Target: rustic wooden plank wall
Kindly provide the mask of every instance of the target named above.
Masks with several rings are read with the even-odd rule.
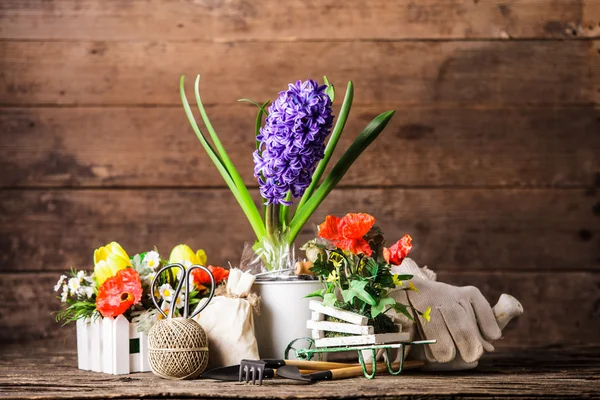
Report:
[[[236,103],[237,98],[271,99],[292,80],[328,75],[341,93],[350,78],[356,83],[355,106],[340,148],[346,147],[361,127],[382,110],[398,110],[386,133],[369,149],[311,221],[319,222],[326,214],[365,210],[375,215],[390,239],[408,232],[415,238],[414,258],[438,271],[441,279],[455,284],[479,286],[493,304],[502,291],[522,299],[526,313],[500,346],[539,346],[568,343],[600,345],[600,13],[600,0],[378,0],[202,1],[149,0],[7,0],[0,3],[0,279],[0,340],[61,335],[49,312],[59,307],[51,288],[59,273],[69,267],[90,268],[93,249],[111,240],[120,241],[131,254],[155,246],[164,252],[181,242],[206,249],[213,263],[235,262],[252,232],[187,124],[178,96],[178,76],[202,73],[202,92],[213,122],[248,184],[255,186],[251,172],[253,108]],[[307,225],[302,240],[314,234]]]

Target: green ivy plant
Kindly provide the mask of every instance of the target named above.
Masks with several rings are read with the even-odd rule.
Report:
[[[413,308],[409,305],[398,302],[389,294],[394,290],[417,290],[410,280],[414,276],[407,274],[393,274],[389,263],[385,261],[383,254],[383,235],[377,227],[373,227],[364,237],[373,251],[371,257],[364,254],[355,254],[337,247],[330,242],[318,238],[308,242],[300,248],[305,250],[308,258],[313,264],[310,271],[316,275],[322,283],[324,287],[306,296],[321,298],[324,306],[336,307],[363,315],[369,318],[369,324],[374,326],[376,333],[397,332],[397,327],[387,314],[391,309],[404,315],[410,320],[414,321],[413,315],[409,311],[409,307],[417,314],[428,318],[429,310],[424,313]]]

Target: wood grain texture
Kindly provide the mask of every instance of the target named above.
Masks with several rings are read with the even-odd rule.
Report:
[[[560,38],[597,37],[600,33],[600,14],[590,6],[597,0],[485,0],[481,1],[447,0],[399,0],[395,1],[373,0],[367,2],[352,0],[269,1],[254,2],[245,0],[221,1],[188,1],[162,0],[128,1],[126,5],[117,0],[88,1],[62,0],[4,0],[0,6],[0,38],[73,40],[78,39],[105,40],[194,40],[201,41],[260,40],[302,40],[335,39],[341,40],[390,39],[536,38]]]
[[[272,98],[291,81],[311,77],[319,79],[325,74],[342,89],[350,79],[355,83],[355,102],[361,104],[381,104],[394,103],[404,106],[434,103],[438,105],[469,105],[481,107],[539,105],[590,105],[600,100],[600,41],[385,42],[323,42],[235,43],[64,41],[1,41],[0,53],[5,54],[0,65],[0,100],[2,104],[19,105],[49,104],[70,105],[180,105],[179,79],[182,74],[187,76],[188,95],[193,96],[193,80],[198,72],[204,74],[201,89],[205,103],[232,104],[242,96],[260,100]]]
[[[488,398],[551,399],[598,398],[600,390],[598,378],[600,372],[597,361],[600,351],[599,347],[511,349],[490,354],[483,358],[476,370],[463,373],[437,374],[415,371],[407,371],[397,378],[379,374],[373,382],[358,378],[307,385],[281,379],[265,380],[262,386],[252,386],[242,383],[207,380],[173,381],[161,379],[150,373],[140,373],[122,376],[114,376],[77,370],[73,339],[67,341],[49,340],[30,342],[2,349],[0,355],[0,396],[5,399],[130,398],[184,398],[219,399],[227,398],[314,399],[354,399],[358,398],[379,399],[475,399]]]
[[[349,212],[367,211],[376,217],[390,243],[408,233],[414,238],[413,256],[419,262],[437,270],[517,271],[568,270],[598,271],[600,267],[600,198],[589,191],[526,189],[515,190],[461,189],[342,189],[333,191],[303,229],[297,242],[298,246],[314,236],[314,225],[323,221],[328,214],[342,216]],[[0,270],[5,272],[24,271],[63,271],[71,266],[82,269],[91,269],[93,249],[112,241],[118,241],[131,255],[157,247],[166,256],[172,247],[180,243],[186,243],[194,248],[204,248],[209,256],[209,262],[220,266],[238,262],[245,241],[254,240],[249,225],[228,189],[147,190],[37,190],[0,192]]]
[[[362,156],[341,182],[341,186],[367,186],[380,185],[466,187],[489,186],[512,187],[589,187],[600,170],[600,108],[509,109],[493,110],[471,109],[404,109],[399,103],[379,106],[358,106],[354,108],[334,157],[334,162],[374,116],[386,109],[397,109],[395,116],[384,132]],[[183,110],[179,108],[6,108],[0,109],[0,170],[0,187],[52,187],[179,186],[224,187],[224,182],[189,126]],[[254,106],[209,107],[208,114],[247,185],[256,186],[251,155],[254,148]]]
[[[549,345],[600,345],[600,338],[597,333],[600,329],[600,273],[575,272],[556,274],[540,272],[499,272],[492,270],[485,272],[444,271],[440,269],[438,278],[444,282],[461,286],[475,285],[479,289],[493,306],[503,292],[516,296],[523,305],[525,313],[506,328],[503,339],[493,344],[499,349],[510,347],[537,347]],[[73,326],[61,328],[51,313],[60,309],[60,303],[52,289],[58,278],[59,273],[42,273],[4,274],[2,278],[4,289],[0,293],[0,324],[3,328],[0,332],[0,340],[12,341],[33,338],[61,336],[73,330]],[[568,319],[560,318],[559,310],[568,310]],[[19,309],[19,313],[14,313],[13,309]],[[36,286],[30,283],[35,280]]]

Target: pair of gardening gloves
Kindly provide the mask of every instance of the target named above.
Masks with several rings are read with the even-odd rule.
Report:
[[[435,370],[462,370],[476,367],[479,359],[484,353],[493,351],[494,347],[490,342],[501,338],[501,332],[490,304],[475,286],[458,287],[438,282],[435,273],[426,267],[420,268],[411,258],[406,258],[401,265],[392,267],[393,274],[413,274],[412,282],[418,290],[397,290],[389,294],[397,301],[404,304],[410,304],[415,310],[424,311],[431,306],[430,321],[428,322],[413,313],[414,321],[401,314],[390,315],[403,326],[403,332],[410,332],[410,340],[436,339],[437,343],[429,345],[416,345],[410,350],[410,359],[420,359],[426,362],[426,367]]]

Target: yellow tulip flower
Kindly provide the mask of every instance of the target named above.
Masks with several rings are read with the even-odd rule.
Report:
[[[121,246],[116,242],[112,242],[95,250],[94,255],[94,274],[97,284],[101,285],[109,278],[115,275],[118,271],[132,266],[129,256]]]
[[[206,266],[207,262],[207,256],[204,250],[203,249],[199,249],[196,253],[197,258],[198,262],[199,265]]]
[[[189,246],[184,244],[181,244],[174,247],[171,252],[169,259],[169,263],[185,263],[186,261],[192,264],[196,264],[200,265],[205,266],[207,262],[207,256],[204,250],[201,249],[194,253],[194,252]]]

